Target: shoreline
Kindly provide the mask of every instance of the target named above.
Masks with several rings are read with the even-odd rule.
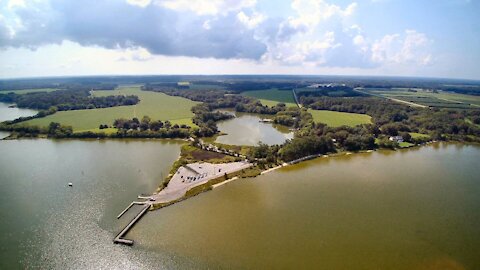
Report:
[[[312,155],[304,157],[269,168],[261,171],[259,175],[262,175],[275,171],[282,168],[301,163],[305,161],[314,160],[318,158],[333,158],[342,156],[346,156],[358,154],[363,154],[376,152],[378,150],[396,151],[400,150],[408,150],[414,148],[418,148],[432,144],[442,143],[438,141],[432,141],[421,145],[414,145],[409,147],[394,149],[383,149],[365,150],[354,152],[344,151],[336,153],[324,154],[320,154]],[[211,186],[211,189],[203,191],[202,193],[219,187],[227,184],[236,180],[242,179],[242,177],[235,176],[226,180]],[[176,202],[172,202],[165,206],[167,206],[172,204]],[[258,176],[248,177],[246,178],[254,178]],[[455,143],[453,142],[445,142],[448,143]],[[189,198],[184,199],[180,201],[182,201]]]

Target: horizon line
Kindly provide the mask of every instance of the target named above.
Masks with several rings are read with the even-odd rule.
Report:
[[[313,77],[343,77],[376,78],[393,78],[416,79],[444,80],[472,81],[473,82],[480,83],[480,79],[444,77],[424,76],[416,76],[394,75],[345,75],[337,74],[333,75],[321,74],[281,74],[277,73],[259,74],[177,74],[173,73],[171,74],[113,74],[81,75],[54,75],[23,77],[0,77],[0,81],[9,80],[17,80],[40,79],[70,78],[77,78],[100,77],[155,77],[178,76],[205,76],[203,77],[213,76],[268,76]]]

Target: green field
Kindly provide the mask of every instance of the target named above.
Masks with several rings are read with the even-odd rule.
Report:
[[[332,127],[336,127],[344,125],[349,126],[354,126],[362,124],[367,124],[371,123],[371,118],[369,115],[361,114],[340,112],[323,110],[315,110],[309,109],[308,111],[311,113],[315,122],[322,123]]]
[[[463,109],[476,108],[480,108],[480,96],[467,95],[447,92],[440,91],[437,93],[422,89],[413,89],[418,92],[409,92],[407,88],[393,88],[391,89],[362,89],[365,91],[372,94],[382,96],[388,98],[392,98],[431,107],[450,108],[459,108]]]
[[[140,98],[140,102],[136,105],[132,106],[123,106],[107,108],[86,110],[62,111],[46,117],[31,120],[24,123],[33,125],[46,126],[51,122],[56,122],[73,127],[75,131],[84,131],[98,128],[100,124],[112,125],[115,119],[136,117],[140,119],[146,115],[155,120],[168,120],[175,124],[185,124],[193,126],[192,120],[193,114],[190,108],[198,103],[185,98],[169,96],[165,94],[156,92],[141,91],[138,87],[121,87],[113,91],[96,91],[92,94],[96,96],[121,95],[136,95]]]
[[[425,138],[429,138],[431,137],[427,134],[418,133],[414,132],[411,132],[409,133],[411,137],[415,139],[419,138],[421,139]]]
[[[406,148],[410,147],[415,145],[414,144],[407,142],[400,142],[399,145],[400,148]]]
[[[255,98],[260,100],[263,105],[270,106],[274,106],[279,103],[284,103],[288,106],[296,106],[292,91],[288,90],[269,89],[269,90],[246,91],[242,93],[243,95]]]
[[[31,89],[13,90],[8,90],[0,91],[0,94],[5,94],[13,92],[13,93],[18,94],[24,94],[38,92],[50,92],[58,90],[62,90],[61,89],[53,88],[43,88],[41,89]]]

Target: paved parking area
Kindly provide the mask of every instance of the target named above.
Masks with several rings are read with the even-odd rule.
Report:
[[[151,196],[154,200],[150,203],[163,203],[172,201],[181,198],[190,189],[194,187],[205,183],[211,180],[219,177],[228,174],[250,167],[253,164],[246,161],[235,162],[219,164],[205,163],[201,162],[193,163],[180,167],[171,179],[167,187],[158,193]]]

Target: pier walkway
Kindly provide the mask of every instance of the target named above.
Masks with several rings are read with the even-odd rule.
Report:
[[[134,241],[133,240],[125,239],[124,237],[128,232],[143,215],[147,212],[150,207],[150,203],[133,202],[116,218],[120,218],[128,209],[135,204],[143,204],[144,206],[140,212],[140,213],[135,216],[119,234],[115,237],[113,241],[115,244],[120,243],[118,244],[133,245]]]

